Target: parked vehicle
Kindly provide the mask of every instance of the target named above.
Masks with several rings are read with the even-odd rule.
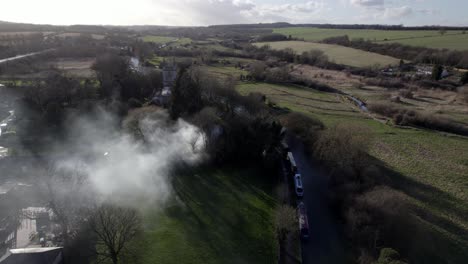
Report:
[[[295,188],[296,195],[300,198],[303,197],[303,189],[302,178],[300,174],[296,174],[294,178]]]
[[[290,169],[290,173],[293,175],[297,173],[298,169],[297,170],[297,165],[293,155],[291,152],[288,152],[287,156],[287,160],[289,163],[290,168],[288,169]]]
[[[309,238],[309,226],[308,222],[307,211],[305,206],[303,202],[300,202],[297,209],[299,223],[299,227],[300,233],[301,238],[305,240]]]

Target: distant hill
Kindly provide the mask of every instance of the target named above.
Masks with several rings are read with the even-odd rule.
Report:
[[[120,28],[118,27],[111,27],[96,25],[79,25],[61,26],[42,24],[18,23],[9,22],[5,21],[0,21],[0,32],[45,32],[43,31],[52,32],[66,32],[89,33],[100,33],[108,31],[112,28]]]
[[[285,22],[278,22],[276,23],[269,23],[247,24],[237,24],[215,25],[209,26],[211,28],[248,29],[257,28],[274,28],[297,27],[312,27],[316,28],[339,29],[363,29],[386,30],[437,30],[441,29],[450,30],[468,30],[468,27],[455,27],[435,25],[423,26],[419,26],[407,27],[403,25],[390,25],[368,24],[292,24]]]

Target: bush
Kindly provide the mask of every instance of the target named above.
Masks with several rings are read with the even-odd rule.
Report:
[[[349,169],[357,171],[364,167],[367,164],[368,160],[367,150],[370,145],[372,137],[369,129],[362,126],[349,123],[342,123],[321,132],[315,145],[315,156],[319,159],[337,168],[344,169]]]
[[[380,250],[380,255],[377,262],[374,263],[377,264],[404,264],[407,262],[401,261],[401,257],[399,253],[395,250],[390,248],[384,248]]]
[[[440,80],[443,72],[443,66],[439,65],[435,65],[433,66],[432,75],[432,79],[437,81]]]
[[[255,80],[262,81],[264,80],[266,76],[265,71],[267,69],[267,65],[263,62],[258,61],[251,63],[249,66],[249,72],[250,74]]]
[[[461,87],[459,90],[459,92],[461,96],[465,103],[468,103],[468,86],[464,86],[466,87]]]
[[[463,85],[467,84],[468,82],[468,72],[464,72],[461,77],[460,79],[460,83]]]
[[[407,89],[403,89],[405,90],[400,90],[399,92],[399,96],[404,97],[402,98],[413,99],[414,97],[414,93],[411,91]]]
[[[289,81],[289,72],[286,66],[282,67],[270,68],[268,68],[265,73],[265,79],[267,82],[274,83],[281,83]]]
[[[318,119],[307,116],[304,114],[296,112],[292,112],[282,117],[281,120],[282,125],[285,127],[295,135],[299,137],[305,143],[310,146],[316,142],[318,136],[318,132],[324,129],[324,124]]]
[[[283,41],[289,39],[286,36],[278,33],[270,33],[272,34],[263,35],[259,37],[258,37],[257,41],[260,42],[280,41]]]
[[[366,84],[369,85],[374,86],[378,86],[391,89],[399,89],[404,88],[406,87],[404,83],[399,79],[391,78],[372,78],[370,79],[366,79]]]
[[[444,90],[452,91],[456,90],[457,86],[457,84],[451,82],[446,80],[438,81],[431,80],[427,79],[423,80],[418,81],[418,85],[423,87],[426,88],[438,88]]]
[[[316,65],[326,65],[326,64],[329,60],[328,56],[326,56],[324,52],[320,50],[312,50],[304,52],[303,52],[301,56],[299,58],[299,62],[303,64]]]
[[[367,108],[371,111],[387,117],[392,118],[395,124],[404,126],[408,126],[419,127],[452,133],[462,135],[468,135],[468,127],[464,125],[455,122],[455,121],[433,115],[423,114],[422,113],[404,108],[400,108],[393,105],[381,104],[372,104]]]

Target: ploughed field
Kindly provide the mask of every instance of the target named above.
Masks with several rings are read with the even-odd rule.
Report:
[[[397,65],[400,60],[392,57],[364,51],[360,50],[337,45],[298,41],[280,41],[276,42],[266,42],[254,43],[258,47],[266,45],[270,46],[272,49],[281,50],[289,47],[299,54],[313,50],[321,50],[327,55],[330,61],[340,64],[356,67],[364,67],[379,66],[381,67],[391,65]]]
[[[461,31],[447,31],[444,35],[440,34],[440,31],[434,30],[378,30],[356,29],[329,29],[309,27],[292,27],[290,28],[278,28],[274,29],[274,33],[280,33],[285,35],[303,39],[307,41],[311,41],[318,42],[324,39],[332,37],[348,35],[349,39],[363,39],[378,43],[386,43],[395,42],[407,45],[441,49],[462,50],[468,50],[468,34],[465,34]]]

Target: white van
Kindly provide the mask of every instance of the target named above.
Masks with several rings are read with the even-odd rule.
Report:
[[[302,179],[300,174],[296,174],[294,178],[295,188],[296,195],[300,198],[303,197],[303,192],[304,192],[303,188]]]

